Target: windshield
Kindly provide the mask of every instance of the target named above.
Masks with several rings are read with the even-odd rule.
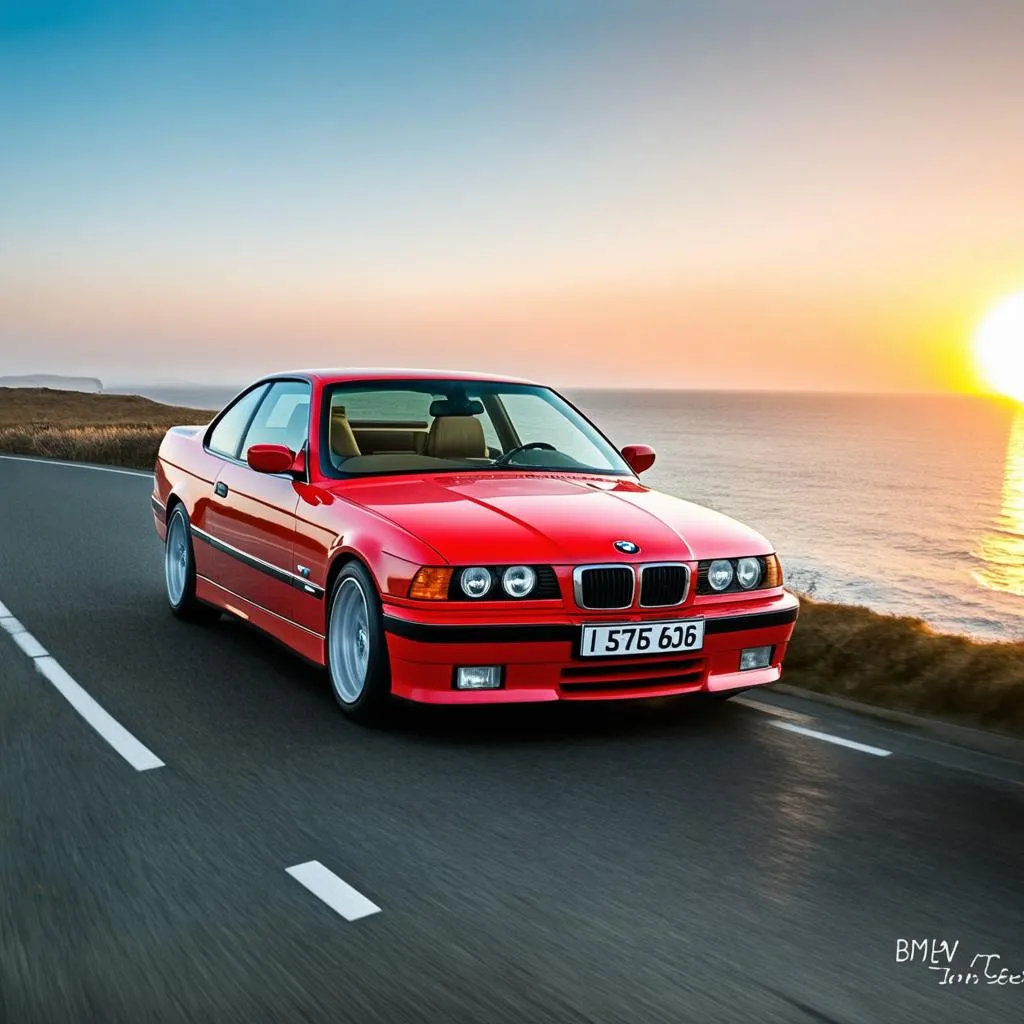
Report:
[[[330,476],[367,475],[505,469],[632,475],[621,456],[593,425],[556,393],[545,387],[481,381],[405,380],[339,384],[326,389],[321,426],[321,460],[324,473]]]

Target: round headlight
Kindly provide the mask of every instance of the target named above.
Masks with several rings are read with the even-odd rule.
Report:
[[[741,587],[745,589],[750,589],[756,586],[761,580],[762,570],[760,558],[748,557],[739,559],[737,564],[736,577]]]
[[[492,584],[492,573],[485,567],[470,567],[462,571],[460,578],[460,585],[464,594],[471,598],[480,598],[487,594]]]
[[[514,598],[523,598],[532,591],[536,582],[536,574],[532,567],[520,565],[510,567],[503,573],[502,584],[503,588],[508,595]]]
[[[714,591],[724,591],[732,584],[734,576],[733,566],[729,560],[721,559],[710,562],[707,579],[710,586]]]

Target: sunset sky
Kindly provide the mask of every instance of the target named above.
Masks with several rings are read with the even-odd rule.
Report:
[[[501,371],[571,385],[872,390],[956,390],[973,387],[968,345],[972,329],[992,302],[1024,285],[1024,2],[979,0],[704,0],[423,0],[64,3],[3,0],[0,9],[0,373],[57,372],[97,375],[110,382],[179,378],[223,384],[290,366],[407,364]]]

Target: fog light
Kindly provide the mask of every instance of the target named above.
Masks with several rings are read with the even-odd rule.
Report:
[[[773,648],[769,646],[760,647],[745,649],[741,651],[740,662],[740,670],[743,671],[768,667],[771,662],[771,657]]]
[[[456,669],[455,686],[457,690],[473,690],[496,689],[501,687],[502,670],[500,666],[491,666],[487,667],[461,667]]]

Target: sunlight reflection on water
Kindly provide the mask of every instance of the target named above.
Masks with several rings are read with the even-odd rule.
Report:
[[[1018,413],[1013,423],[1008,441],[1003,480],[1001,507],[992,529],[982,535],[973,554],[983,565],[972,573],[977,583],[990,589],[1019,596],[1024,594],[1024,411]]]

